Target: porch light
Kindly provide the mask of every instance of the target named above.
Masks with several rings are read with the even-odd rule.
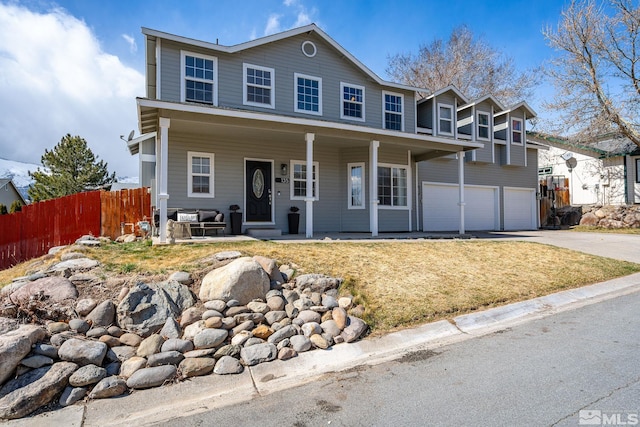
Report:
[[[280,167],[281,171],[281,175],[283,176],[287,176],[288,173],[287,168],[288,170],[287,164],[283,163]]]

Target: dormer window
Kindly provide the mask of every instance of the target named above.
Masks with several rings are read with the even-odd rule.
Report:
[[[483,140],[490,140],[490,113],[478,111],[477,116],[477,138]]]
[[[261,107],[275,108],[274,95],[274,89],[275,73],[274,69],[270,68],[253,65],[244,63],[243,67],[244,83],[243,104]]]
[[[438,104],[438,133],[440,134],[453,136],[453,106],[445,104]]]
[[[182,82],[181,101],[193,102],[212,105],[217,105],[217,58],[188,52],[181,51],[182,67],[181,71],[182,77]]]
[[[521,145],[523,142],[523,121],[520,119],[513,118],[511,121],[512,125],[511,129],[512,131],[512,144],[516,144]]]

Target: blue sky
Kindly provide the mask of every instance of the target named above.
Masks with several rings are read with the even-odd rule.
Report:
[[[546,45],[541,30],[548,25],[557,25],[565,0],[475,0],[320,1],[316,0],[207,0],[185,1],[157,0],[63,0],[55,2],[44,0],[0,1],[0,158],[38,163],[45,148],[52,148],[66,132],[84,137],[93,151],[120,175],[137,175],[137,159],[129,155],[118,136],[137,128],[135,97],[144,95],[144,40],[139,29],[143,26],[191,38],[231,45],[314,22],[374,72],[385,78],[388,56],[398,53],[417,52],[419,46],[438,38],[446,39],[454,27],[465,24],[495,48],[514,58],[517,67],[528,68],[538,66],[554,54]],[[533,99],[527,100],[542,117],[545,113],[539,105],[551,92],[543,86]]]

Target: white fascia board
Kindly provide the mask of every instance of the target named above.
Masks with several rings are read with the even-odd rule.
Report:
[[[493,95],[486,95],[482,97],[472,101],[458,108],[458,111],[477,105],[485,101],[489,101],[490,103],[494,105],[494,111],[498,111],[497,112],[505,110],[505,108],[500,101],[496,99]]]
[[[509,113],[520,109],[524,110],[527,116],[527,120],[532,119],[537,117],[537,113],[524,101],[522,101],[502,111],[496,113],[495,116],[499,116],[500,115]]]
[[[154,138],[154,140],[158,132],[152,132],[150,133],[144,134],[132,139],[129,141],[127,141],[127,146],[129,150],[131,155],[137,154],[139,150],[139,144],[149,139]]]
[[[419,101],[420,103],[433,98],[450,91],[452,92],[465,104],[469,103],[469,99],[463,94],[459,90],[455,85],[449,85],[433,93]]]
[[[144,27],[142,27],[142,33],[147,36],[170,40],[181,43],[221,52],[232,54],[248,49],[313,31],[316,33],[380,85],[415,92],[422,90],[422,89],[383,80],[323,31],[315,24],[310,24],[305,26],[296,28],[286,31],[239,44],[231,46],[225,46],[214,43],[202,41],[172,34]]]
[[[163,101],[153,100],[145,98],[137,98],[138,108],[143,107],[192,113],[243,119],[312,127],[361,133],[372,135],[403,139],[408,141],[440,143],[470,149],[483,148],[485,144],[477,142],[465,142],[453,140],[449,138],[388,130],[335,122],[269,114],[244,110],[236,110]]]

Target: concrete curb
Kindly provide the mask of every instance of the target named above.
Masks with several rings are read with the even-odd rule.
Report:
[[[180,417],[208,411],[215,408],[248,401],[257,395],[262,396],[307,383],[328,374],[353,369],[363,365],[374,365],[395,360],[410,352],[430,348],[435,348],[504,329],[523,322],[640,291],[640,272],[632,275],[580,288],[563,291],[546,296],[457,317],[451,322],[444,320],[349,344],[336,345],[327,350],[317,350],[300,354],[297,358],[283,362],[278,360],[248,368],[240,375],[196,377],[174,385],[147,390],[119,398],[98,400],[25,419],[7,422],[11,426],[48,426],[59,425],[72,426],[149,425],[164,422],[178,421]]]

